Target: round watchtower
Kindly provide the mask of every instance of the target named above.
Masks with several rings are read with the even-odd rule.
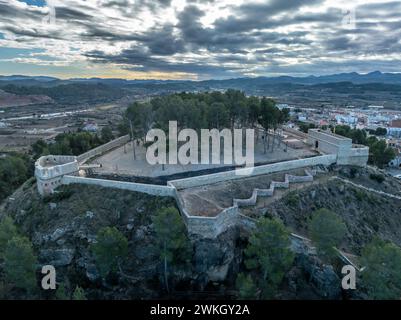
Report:
[[[36,176],[38,190],[41,195],[47,195],[53,193],[55,188],[62,184],[62,179],[64,175],[70,174],[76,174],[79,170],[79,165],[76,156],[61,156],[47,155],[39,158],[35,163],[35,178]]]

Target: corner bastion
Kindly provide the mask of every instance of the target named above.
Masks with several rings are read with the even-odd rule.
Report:
[[[47,195],[53,193],[55,189],[63,183],[62,180],[63,176],[68,175],[72,175],[76,174],[79,170],[79,166],[78,162],[77,157],[73,156],[61,156],[47,155],[39,158],[35,163],[35,176],[37,180],[37,185],[38,191],[42,196]]]
[[[333,154],[337,155],[336,163],[339,165],[345,165],[366,166],[368,161],[369,153],[369,147],[360,145],[353,144],[352,139],[348,138],[326,131],[319,129],[309,129],[308,133],[307,142],[310,146],[319,152],[323,154]]]

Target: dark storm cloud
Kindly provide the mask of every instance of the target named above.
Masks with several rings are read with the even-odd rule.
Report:
[[[253,29],[263,29],[280,25],[280,24],[285,25],[286,23],[282,19],[278,20],[273,19],[274,16],[281,13],[290,13],[297,10],[306,5],[315,5],[324,2],[323,0],[289,0],[285,1],[281,0],[272,0],[265,3],[247,3],[234,9],[234,14],[224,19],[219,19],[216,23],[216,28],[223,32],[240,32],[249,31]]]
[[[87,14],[80,10],[66,7],[56,7],[55,10],[57,19],[70,20],[85,20],[87,21],[92,19],[94,17],[89,14]]]
[[[109,55],[99,51],[94,51],[86,54],[88,58],[101,63],[110,63],[110,62],[127,65],[126,70],[141,71],[180,72],[207,75],[212,75],[227,76],[240,75],[235,73],[235,69],[228,69],[223,66],[181,61],[180,63],[168,61],[161,58],[152,58],[147,50],[140,48],[131,48],[124,51],[117,55]]]
[[[171,25],[166,25],[161,28],[152,29],[144,35],[139,37],[139,40],[146,44],[150,50],[152,54],[159,55],[172,55],[177,53],[181,53],[186,51],[185,46],[185,41],[173,35],[174,27]]]
[[[21,19],[32,19],[36,20],[39,16],[43,16],[43,14],[41,10],[37,7],[29,7],[23,10],[22,10],[11,5],[8,1],[2,0],[0,0],[0,21],[4,19],[10,19],[14,20]]]
[[[340,37],[328,39],[325,43],[325,45],[328,51],[340,51],[352,49],[356,49],[357,45],[357,43],[348,37],[346,36],[340,36]]]

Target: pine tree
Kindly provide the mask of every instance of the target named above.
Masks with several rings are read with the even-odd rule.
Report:
[[[32,245],[28,238],[24,237],[16,236],[8,241],[4,255],[4,266],[5,280],[10,283],[11,283],[16,287],[30,291],[36,287],[36,276],[35,272],[37,263],[37,259],[33,252]]]
[[[249,237],[249,243],[245,251],[246,258],[245,263],[247,269],[256,270],[262,274],[258,278],[257,285],[261,293],[261,298],[269,298],[273,296],[281,283],[286,273],[292,265],[294,259],[294,255],[290,249],[291,241],[290,243],[289,232],[279,219],[272,219],[262,218],[258,220],[256,231]]]
[[[236,281],[236,287],[238,291],[238,295],[239,299],[254,299],[256,298],[258,289],[254,282],[252,278],[249,274],[247,275],[243,273],[239,273],[237,278]]]
[[[96,264],[98,268],[101,275],[105,277],[111,272],[118,272],[118,263],[124,258],[125,258],[128,252],[128,241],[124,235],[114,227],[106,227],[99,230],[97,234],[97,242],[93,244],[91,248],[95,258]]]
[[[395,299],[399,300],[401,297],[401,248],[392,243],[384,241],[378,238],[376,238],[362,250],[361,263],[365,268],[361,274],[363,283],[367,290],[370,299],[380,299],[391,300]]]
[[[337,252],[334,248],[340,245],[347,231],[346,225],[344,223],[341,218],[331,211],[327,209],[319,209],[314,213],[312,218],[309,224],[309,229],[312,241],[316,244],[317,250],[320,256],[324,259],[329,261],[337,256]]]
[[[167,291],[169,291],[168,278],[168,273],[169,265],[172,264],[182,262],[186,262],[190,257],[191,248],[189,240],[186,235],[186,229],[181,217],[176,208],[170,207],[159,210],[153,220],[155,231],[156,231],[157,249],[163,262],[164,278]]]

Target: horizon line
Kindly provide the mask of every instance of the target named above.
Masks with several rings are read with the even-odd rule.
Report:
[[[52,78],[55,80],[67,81],[80,80],[93,80],[97,79],[102,80],[111,80],[134,81],[162,81],[166,82],[168,81],[181,82],[179,81],[196,82],[210,81],[214,80],[219,81],[241,79],[275,78],[285,77],[294,78],[304,78],[317,77],[315,78],[323,77],[339,75],[354,74],[362,76],[372,74],[379,73],[382,75],[401,75],[401,72],[382,72],[378,70],[370,71],[371,72],[362,73],[354,71],[348,72],[344,72],[324,74],[317,75],[313,74],[298,76],[286,74],[282,74],[274,76],[248,76],[228,78],[212,78],[196,80],[192,79],[171,79],[151,78],[147,79],[135,78],[94,77],[81,77],[60,78],[55,76],[42,74],[38,75],[16,74],[0,74],[0,77],[15,77],[38,78]]]

